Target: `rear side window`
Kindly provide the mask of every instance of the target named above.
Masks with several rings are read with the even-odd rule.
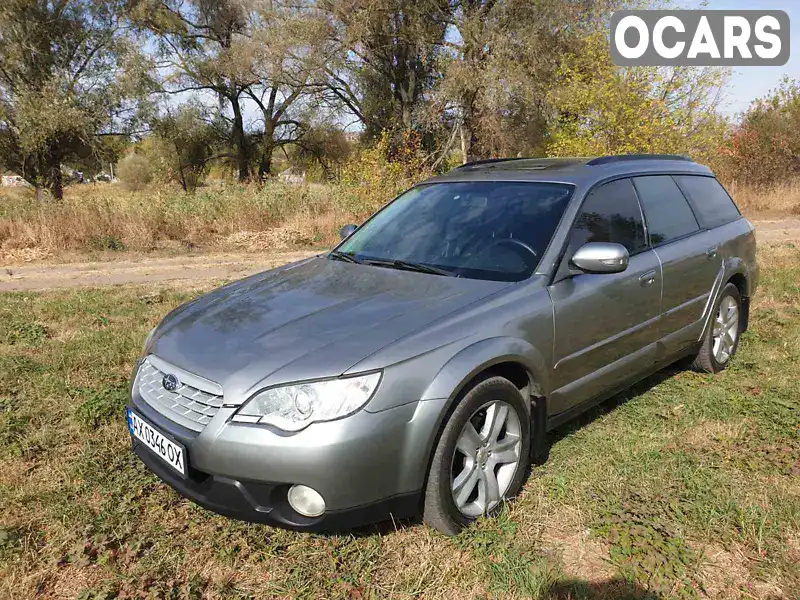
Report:
[[[674,176],[675,181],[691,203],[702,226],[708,228],[716,227],[730,222],[738,218],[740,214],[734,203],[721,184],[714,177],[692,176]]]
[[[589,242],[608,242],[622,244],[633,254],[647,247],[641,210],[630,179],[622,179],[598,186],[587,195],[573,229],[570,239],[570,249],[573,253],[582,245]]]
[[[633,181],[643,209],[652,246],[659,245],[690,234],[699,230],[699,226],[692,210],[686,199],[671,176],[666,175],[634,177]]]

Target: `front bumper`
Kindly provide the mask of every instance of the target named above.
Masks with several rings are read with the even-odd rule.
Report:
[[[413,516],[421,511],[421,496],[431,451],[446,400],[426,400],[374,413],[363,410],[337,421],[313,424],[304,430],[291,435],[262,426],[228,422],[235,409],[223,407],[199,435],[168,419],[145,402],[134,388],[130,406],[152,424],[184,445],[188,461],[188,476],[184,479],[172,471],[142,444],[133,440],[133,451],[154,473],[184,496],[213,511],[236,519],[310,530],[332,530],[349,528],[394,517]],[[326,512],[318,518],[305,518],[291,509],[285,496],[292,484],[308,485],[318,491],[326,502]]]
[[[421,511],[421,491],[398,495],[365,505],[344,510],[328,511],[318,518],[308,518],[298,514],[286,502],[289,485],[249,481],[242,481],[222,476],[206,474],[191,468],[186,479],[178,476],[139,441],[133,440],[133,451],[151,471],[186,498],[211,511],[238,520],[261,523],[294,529],[313,531],[334,531],[348,529],[382,521],[391,517],[395,518],[412,517]]]

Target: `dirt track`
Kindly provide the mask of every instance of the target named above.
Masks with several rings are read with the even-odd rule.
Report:
[[[264,253],[216,254],[170,258],[145,258],[137,260],[40,265],[14,267],[0,267],[0,292],[38,290],[71,287],[168,282],[172,285],[186,283],[239,278],[283,264],[318,254],[320,250],[314,251],[303,251]],[[800,240],[800,219],[765,219],[755,221],[758,243],[772,244]]]
[[[173,283],[231,279],[238,279],[251,274],[314,255],[320,251],[297,251],[291,252],[232,254],[212,254],[194,257],[161,258],[126,261],[93,262],[27,266],[2,268],[0,272],[0,292],[38,290],[70,287],[169,282]]]

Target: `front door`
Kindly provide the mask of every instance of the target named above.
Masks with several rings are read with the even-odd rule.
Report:
[[[630,179],[621,179],[599,186],[587,195],[569,238],[567,250],[549,291],[554,307],[554,376],[550,407],[551,414],[558,414],[592,398],[622,380],[647,369],[655,362],[662,282],[661,264],[654,251],[648,248],[641,209]],[[570,258],[579,247],[588,242],[610,242],[623,244],[631,254],[628,269],[615,274],[570,274],[568,264]]]

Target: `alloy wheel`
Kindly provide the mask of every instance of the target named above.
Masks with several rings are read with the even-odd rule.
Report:
[[[506,402],[498,400],[485,404],[476,410],[464,426],[457,440],[451,468],[451,489],[454,502],[459,511],[466,516],[475,517],[493,510],[499,504],[509,488],[521,461],[520,452],[522,442],[520,418],[515,409]]]
[[[736,300],[730,296],[725,296],[720,303],[718,311],[714,322],[712,334],[713,344],[712,350],[715,360],[721,365],[726,363],[731,357],[735,347],[737,339],[739,326],[739,312]]]

